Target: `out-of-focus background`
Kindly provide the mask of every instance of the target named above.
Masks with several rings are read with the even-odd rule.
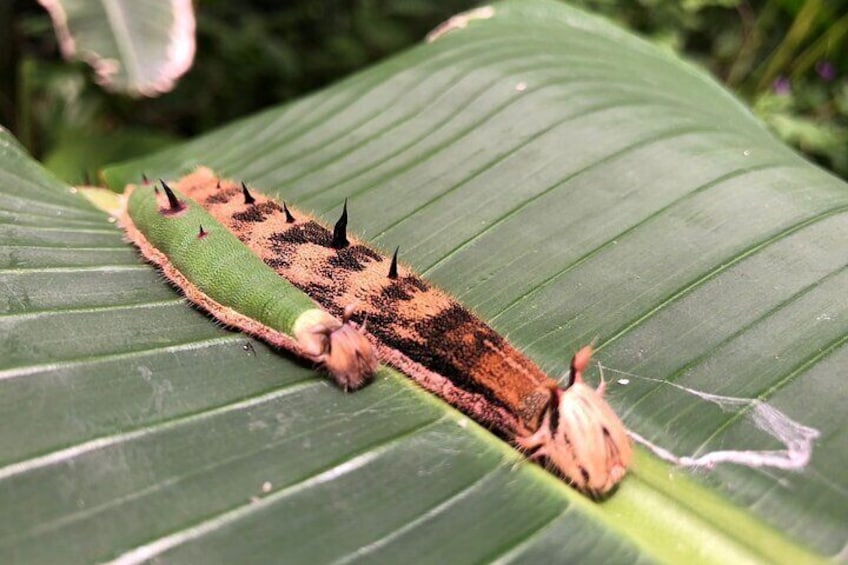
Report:
[[[49,168],[71,183],[92,182],[99,166],[155,150],[265,108],[309,93],[420,41],[427,32],[452,15],[479,5],[466,0],[299,0],[290,2],[205,0],[196,4],[197,52],[193,66],[172,91],[156,98],[136,98],[107,92],[93,82],[91,67],[62,60],[49,16],[35,0],[11,0],[0,6],[0,122]],[[745,102],[783,139],[814,161],[848,179],[848,0],[573,0],[569,3],[597,12],[702,65]]]

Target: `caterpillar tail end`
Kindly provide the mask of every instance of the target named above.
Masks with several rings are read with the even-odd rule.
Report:
[[[372,380],[378,366],[378,360],[375,350],[365,335],[363,329],[354,325],[350,319],[353,309],[349,308],[341,322],[324,310],[316,309],[308,310],[300,315],[294,324],[293,333],[298,343],[312,360],[323,365],[340,387],[346,391],[354,391],[364,386]]]

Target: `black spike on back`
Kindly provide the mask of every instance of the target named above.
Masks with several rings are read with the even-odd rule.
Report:
[[[294,216],[292,215],[285,202],[283,202],[283,208],[286,218],[286,223],[294,223],[296,220]]]
[[[218,178],[216,184],[216,189],[220,189],[221,187],[221,180],[222,179]]]
[[[388,278],[393,280],[398,278],[398,262],[397,264],[398,257],[399,245],[395,250],[392,258],[388,274]]]
[[[400,244],[395,248],[395,252],[392,256],[392,263],[389,267],[389,278],[393,280],[397,278],[397,253],[400,249]]]
[[[184,209],[185,205],[179,201],[174,193],[170,187],[166,184],[164,180],[160,179],[160,182],[167,196],[170,208],[169,212],[174,213],[178,212]]]
[[[199,227],[198,239],[200,239],[205,238],[208,234],[208,232],[203,228],[202,223]]]
[[[337,249],[341,249],[348,246],[349,242],[346,236],[346,231],[348,218],[347,209],[347,199],[345,199],[342,213],[339,219],[335,224],[333,238],[331,246]]]
[[[244,198],[244,202],[247,206],[255,203],[255,199],[249,192],[244,182],[241,183]]]
[[[144,185],[148,185],[150,184],[150,180],[149,179],[145,173],[143,173],[141,174],[142,180],[142,184]]]

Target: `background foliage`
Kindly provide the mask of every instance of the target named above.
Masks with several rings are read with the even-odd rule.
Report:
[[[299,0],[281,5],[269,0],[252,0],[235,3],[218,0],[205,0],[198,11],[198,55],[193,69],[182,79],[174,92],[156,99],[133,99],[106,93],[89,81],[90,69],[80,64],[70,66],[60,60],[48,17],[34,1],[5,2],[0,13],[0,119],[30,151],[69,182],[82,182],[103,164],[147,152],[316,89],[388,55],[420,41],[427,32],[449,16],[478,4],[467,0],[363,0],[356,2]],[[571,3],[599,12],[702,64],[752,106],[757,114],[786,141],[844,177],[848,177],[848,16],[846,0],[685,0],[575,0]]]

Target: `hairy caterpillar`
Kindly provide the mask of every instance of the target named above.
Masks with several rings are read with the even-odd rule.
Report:
[[[194,202],[179,198],[163,181],[163,191],[130,190],[126,193],[127,203],[123,224],[129,237],[149,260],[161,267],[166,277],[180,287],[188,298],[227,324],[238,327],[275,345],[325,365],[335,379],[346,387],[357,388],[376,371],[377,360],[369,341],[350,321],[350,312],[345,312],[341,322],[316,305],[308,296],[272,271],[232,234]]]
[[[542,462],[580,490],[598,498],[608,493],[624,476],[632,455],[626,428],[603,398],[603,383],[596,391],[582,381],[582,372],[590,361],[591,347],[584,347],[572,359],[567,385],[564,389],[477,317],[444,292],[432,286],[397,261],[397,249],[391,259],[347,234],[347,204],[332,231],[310,216],[248,189],[246,185],[218,178],[210,169],[201,168],[160,191],[152,186],[128,187],[123,224],[132,242],[194,301],[222,321],[324,365],[342,387],[353,391],[368,382],[379,360],[401,369],[421,385],[508,440],[534,460]],[[318,310],[312,300],[327,310]]]

